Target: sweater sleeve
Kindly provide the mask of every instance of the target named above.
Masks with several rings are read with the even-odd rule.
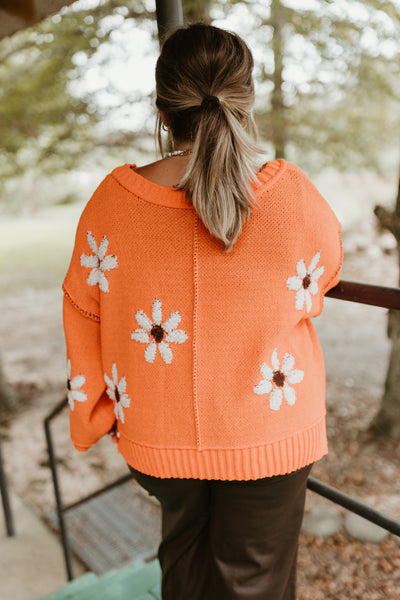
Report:
[[[104,210],[102,193],[104,182],[97,189],[81,214],[77,228],[71,261],[62,286],[65,293],[73,305],[85,316],[93,320],[100,320],[100,295],[102,289],[108,293],[108,280],[105,262],[112,260],[116,257],[110,256],[108,239],[104,234],[100,217]],[[115,265],[109,264],[110,269],[115,268]]]
[[[339,283],[343,259],[343,251],[341,237],[341,225],[333,211],[327,202],[308,178],[299,168],[295,166],[294,173],[300,185],[298,187],[302,210],[301,220],[303,224],[303,234],[299,240],[303,248],[296,257],[296,263],[292,268],[292,275],[287,281],[288,289],[296,292],[296,308],[302,312],[307,317],[316,317],[322,312],[325,294]]]
[[[327,292],[339,283],[343,260],[343,250],[341,236],[341,225],[333,211],[329,205],[309,181],[308,191],[317,205],[320,219],[314,223],[313,231],[313,235],[318,242],[315,247],[316,252],[312,257],[307,269],[307,275],[311,281],[309,289],[311,294],[315,293],[318,285],[318,301],[313,306],[310,313],[312,317],[317,316],[322,312],[324,299]]]
[[[113,427],[115,420],[114,408],[113,403],[107,395],[102,364],[100,338],[100,322],[94,319],[84,315],[65,292],[63,306],[63,317],[67,351],[68,398],[70,410],[70,430],[72,442],[78,451],[85,451],[94,444]]]
[[[70,408],[70,426],[72,442],[78,450],[86,450],[112,429],[115,419],[113,402],[106,393],[101,347],[101,295],[109,296],[109,282],[118,266],[117,259],[113,254],[100,217],[103,213],[108,191],[108,179],[106,178],[97,189],[83,211],[78,224],[71,261],[63,283],[64,298],[63,315],[67,352],[68,384],[68,396]]]

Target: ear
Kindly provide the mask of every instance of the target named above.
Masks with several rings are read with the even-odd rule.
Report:
[[[161,120],[164,126],[168,127],[168,121],[165,112],[160,110],[159,112]]]

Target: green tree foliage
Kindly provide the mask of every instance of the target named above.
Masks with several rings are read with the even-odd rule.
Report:
[[[398,0],[310,0],[300,3],[294,0],[209,0],[199,3],[192,0],[183,0],[186,21],[209,20],[222,11],[229,16],[240,8],[242,16],[237,29],[251,44],[256,56],[258,88],[258,123],[262,138],[273,145],[277,156],[286,156],[303,166],[318,168],[328,165],[344,168],[363,166],[377,167],[384,148],[391,147],[400,125],[397,107],[399,93],[399,71],[400,9]],[[85,92],[78,87],[83,72],[105,44],[116,45],[113,33],[129,21],[143,25],[151,23],[155,32],[154,4],[147,0],[101,0],[88,4],[78,3],[56,16],[0,42],[0,135],[1,139],[0,174],[11,176],[37,163],[42,169],[71,168],[95,147],[128,145],[143,132],[150,133],[144,122],[141,131],[115,129],[112,133],[99,125],[109,114],[109,108],[100,103],[95,93]],[[122,96],[120,91],[120,106],[138,99]]]
[[[293,0],[269,0],[267,10],[264,3],[241,0],[247,4],[254,32],[254,48],[264,44],[265,52],[260,61],[260,80],[265,84],[260,88],[269,100],[267,106],[258,107],[258,122],[262,137],[272,143],[276,156],[286,156],[309,167],[333,165],[339,168],[378,167],[382,151],[393,146],[400,124],[398,109],[400,64],[400,5],[398,1],[316,0],[300,3]]]
[[[100,106],[94,94],[71,92],[71,83],[78,82],[84,71],[84,66],[96,53],[101,45],[110,41],[117,21],[133,19],[140,21],[147,18],[154,20],[154,15],[145,9],[144,3],[137,0],[129,1],[109,0],[91,8],[69,8],[31,28],[21,31],[0,43],[0,136],[2,151],[0,158],[0,172],[3,177],[14,176],[30,167],[40,164],[41,171],[72,168],[81,156],[91,151],[98,144],[126,144],[132,139],[128,132],[102,138],[95,126],[104,116],[105,109]]]

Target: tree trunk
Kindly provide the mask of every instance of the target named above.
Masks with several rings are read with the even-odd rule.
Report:
[[[273,29],[272,47],[274,56],[273,88],[271,100],[272,108],[272,139],[275,151],[275,158],[285,158],[285,152],[287,137],[286,111],[284,102],[283,85],[283,68],[284,46],[284,39],[283,32],[284,22],[281,15],[282,7],[280,0],[272,0],[271,7],[270,23]]]
[[[380,409],[371,424],[370,429],[374,434],[387,437],[396,440],[400,440],[400,310],[390,310],[388,317],[388,335],[391,340],[391,350],[383,397],[382,397]],[[384,208],[380,206],[375,207],[375,213],[382,227],[390,231],[395,237],[397,243],[398,253],[398,261],[400,267],[400,178],[395,208],[393,212],[388,211]]]

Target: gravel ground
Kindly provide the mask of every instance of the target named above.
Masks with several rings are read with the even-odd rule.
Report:
[[[323,315],[315,322],[323,347],[327,366],[327,421],[331,453],[314,467],[313,475],[400,519],[400,479],[398,475],[400,448],[398,444],[373,439],[367,434],[368,425],[378,409],[390,347],[386,335],[386,310],[327,299]],[[43,512],[54,508],[54,498],[43,432],[43,419],[64,396],[65,355],[61,324],[61,295],[58,290],[48,289],[40,291],[29,289],[14,295],[0,297],[0,336],[5,373],[16,395],[16,413],[2,416],[9,421],[1,427],[4,438],[4,455],[10,486],[15,493]],[[324,538],[302,533],[299,554],[299,600],[384,600],[397,600],[400,596],[400,545],[392,535],[377,545],[354,541],[341,527],[335,534]],[[59,458],[64,500],[70,502],[125,473],[127,468],[109,439],[104,439],[85,456],[73,449],[68,437],[68,415],[63,413],[54,423],[53,431]],[[378,235],[368,219],[344,234],[345,261],[342,279],[393,286],[398,285],[396,259],[387,237]],[[307,497],[306,512],[329,502],[310,492]]]

